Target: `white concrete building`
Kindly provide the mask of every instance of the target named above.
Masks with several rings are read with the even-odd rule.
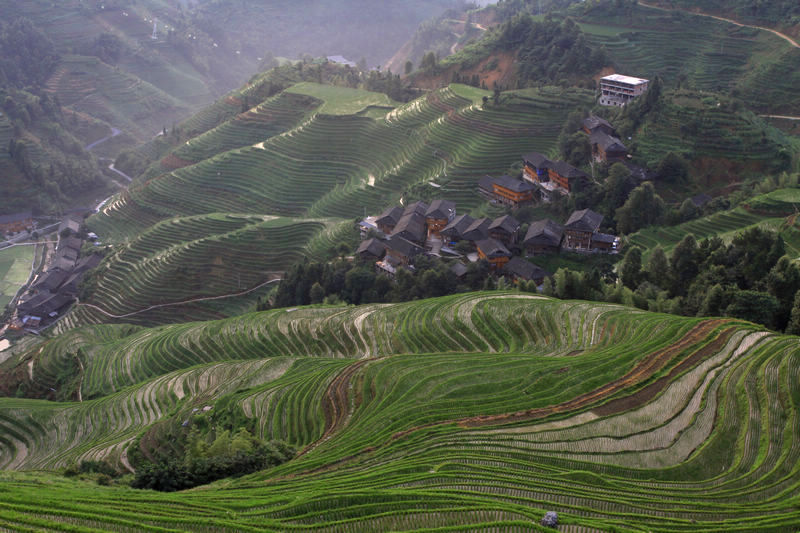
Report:
[[[623,106],[633,99],[645,93],[649,86],[649,80],[617,74],[613,74],[600,79],[600,90],[601,92],[599,101],[600,105],[609,106]]]

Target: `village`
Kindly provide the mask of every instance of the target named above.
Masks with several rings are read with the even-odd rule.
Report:
[[[86,233],[83,226],[84,212],[68,214],[55,224],[38,229],[30,212],[25,212],[0,218],[0,232],[8,235],[7,245],[37,238],[41,234],[52,232],[57,236],[57,241],[44,241],[45,251],[41,270],[33,273],[26,290],[15,299],[17,305],[12,305],[10,317],[7,323],[8,330],[17,331],[37,332],[58,320],[77,299],[80,286],[88,272],[97,267],[102,260],[102,256],[96,253],[82,254],[81,248],[87,240],[96,243],[98,237],[92,233]]]

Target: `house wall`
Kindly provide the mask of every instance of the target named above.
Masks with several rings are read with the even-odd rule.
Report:
[[[536,243],[538,244],[528,244],[525,248],[528,255],[536,255],[557,253],[560,249],[560,246],[545,245]]]
[[[532,201],[532,190],[524,193],[518,193],[497,185],[494,185],[494,191],[497,199],[503,203],[514,206],[524,203]]]
[[[559,186],[569,192],[570,192],[570,186],[569,179],[562,176],[552,169],[548,170],[550,180],[554,182]]]
[[[426,221],[428,228],[428,236],[439,236],[441,230],[445,228],[450,221],[447,219],[439,219],[427,218]]]
[[[565,245],[567,248],[578,249],[590,249],[592,242],[592,233],[588,232],[572,230],[565,230]]]

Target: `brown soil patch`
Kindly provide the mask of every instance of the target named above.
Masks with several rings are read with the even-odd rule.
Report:
[[[232,105],[237,106],[241,106],[243,103],[243,101],[237,97],[233,96],[227,96],[225,100],[226,103]]]
[[[607,416],[623,412],[643,405],[652,399],[659,393],[677,376],[711,355],[718,352],[728,341],[732,334],[737,330],[730,328],[721,333],[716,339],[703,348],[682,361],[677,365],[665,376],[629,396],[613,400],[591,411],[599,416]]]
[[[558,405],[499,415],[481,416],[469,418],[459,421],[459,425],[466,428],[536,419],[554,414],[576,410],[598,402],[636,384],[646,380],[661,369],[678,354],[690,346],[699,342],[720,324],[726,322],[722,320],[703,321],[695,327],[679,341],[663,349],[648,355],[624,376],[595,390]]]
[[[446,86],[452,81],[454,72],[458,72],[462,79],[471,79],[473,75],[478,74],[479,82],[485,84],[487,88],[492,89],[495,83],[501,87],[509,86],[514,76],[514,55],[509,52],[501,52],[489,56],[473,67],[464,70],[458,65],[454,65],[434,76],[426,76],[420,75],[415,77],[414,82],[416,87],[432,90]],[[493,70],[485,71],[489,63],[497,59],[497,65]]]
[[[322,402],[325,419],[325,431],[321,437],[298,453],[297,457],[301,456],[315,448],[318,444],[326,440],[343,427],[347,418],[349,409],[348,393],[354,376],[369,360],[360,360],[348,366],[336,376],[328,387]],[[356,395],[354,407],[358,407],[361,399],[360,393]]]
[[[608,66],[601,69],[598,73],[593,76],[594,81],[598,81],[602,78],[616,73],[616,70],[612,67]]]
[[[171,153],[161,159],[160,164],[166,171],[175,170],[195,164],[195,162],[189,161],[182,159]]]

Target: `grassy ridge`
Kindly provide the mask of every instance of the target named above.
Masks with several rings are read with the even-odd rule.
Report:
[[[124,446],[156,420],[183,420],[193,407],[236,402],[266,438],[281,438],[305,449],[299,457],[273,470],[179,494],[152,493],[45,477],[46,488],[25,473],[2,473],[5,489],[0,521],[8,527],[95,528],[103,531],[212,528],[223,531],[310,529],[343,532],[423,529],[535,531],[544,510],[556,510],[566,530],[791,531],[798,518],[793,502],[798,492],[800,365],[795,339],[772,334],[744,323],[658,315],[611,305],[598,306],[516,294],[478,293],[396,305],[271,311],[219,322],[122,331],[118,326],[92,326],[47,344],[35,360],[34,373],[42,373],[68,345],[82,344],[84,401],[78,405],[2,399],[0,461],[17,469],[54,468],[85,457],[125,464]],[[115,391],[98,389],[98,385],[114,382]]]

